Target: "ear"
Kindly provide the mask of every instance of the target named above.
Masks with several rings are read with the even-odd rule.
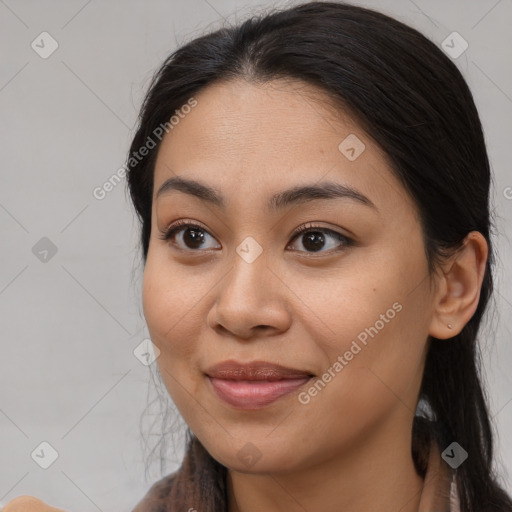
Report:
[[[485,272],[488,253],[488,245],[482,234],[477,231],[472,231],[466,236],[462,248],[447,262],[442,265],[442,274],[439,278],[436,298],[433,305],[434,309],[429,331],[430,336],[440,339],[448,339],[458,334],[472,317],[477,308],[479,300],[481,287]]]

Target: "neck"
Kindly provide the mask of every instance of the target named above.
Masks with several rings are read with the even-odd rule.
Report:
[[[314,466],[309,466],[296,471],[284,473],[278,471],[264,474],[251,474],[228,470],[227,479],[229,512],[255,512],[263,510],[269,512],[288,511],[321,510],[325,512],[358,512],[377,509],[381,512],[417,512],[424,481],[416,472],[411,454],[411,434],[410,423],[403,429],[397,429],[397,423],[390,421],[387,427],[380,426],[377,433],[371,437],[365,435],[361,442],[353,444],[349,451],[326,460]]]

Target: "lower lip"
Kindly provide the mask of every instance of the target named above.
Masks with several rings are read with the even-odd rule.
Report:
[[[227,403],[235,407],[243,409],[257,409],[262,408],[272,403],[278,399],[298,389],[310,380],[310,377],[287,379],[276,381],[251,381],[245,380],[237,381],[208,377],[217,396]]]

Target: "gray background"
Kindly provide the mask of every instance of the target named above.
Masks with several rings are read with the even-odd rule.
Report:
[[[143,94],[154,70],[176,46],[227,20],[234,21],[261,7],[291,3],[224,0],[156,1],[43,1],[0,0],[0,46],[3,58],[0,73],[1,149],[0,228],[1,238],[0,295],[0,507],[20,494],[32,494],[69,511],[129,511],[161,475],[157,459],[150,463],[146,479],[143,465],[159,434],[157,401],[145,416],[143,408],[162,392],[152,381],[152,371],[135,357],[133,351],[147,336],[140,301],[141,271],[137,225],[126,195],[124,180],[100,201],[92,193],[123,165]],[[496,303],[483,346],[491,407],[500,437],[498,444],[503,478],[510,483],[512,470],[512,392],[512,355],[511,334],[512,272],[506,263],[511,261],[512,180],[509,155],[512,112],[512,75],[510,61],[512,6],[511,0],[436,1],[418,0],[367,0],[356,3],[383,11],[419,29],[439,45],[455,30],[470,44],[466,52],[455,60],[471,86],[482,118],[495,179],[493,194],[497,223],[498,262]],[[42,31],[48,31],[60,46],[44,60],[30,46]],[[36,450],[41,461],[51,453],[39,444],[46,440],[58,453],[58,459],[45,471],[30,456]],[[58,250],[41,261],[32,250],[46,236]],[[180,440],[169,446],[167,472],[172,471],[182,456]],[[145,448],[139,429],[142,417],[142,428],[150,438]]]

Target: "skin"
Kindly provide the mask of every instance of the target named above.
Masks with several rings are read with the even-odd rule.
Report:
[[[334,108],[323,93],[301,82],[278,80],[261,86],[239,80],[210,86],[195,96],[199,104],[163,139],[155,167],[151,237],[143,284],[144,312],[153,342],[161,350],[158,363],[165,385],[188,425],[212,456],[228,468],[229,512],[326,510],[331,511],[417,511],[423,482],[415,471],[411,454],[411,427],[421,381],[429,335],[443,340],[458,334],[476,310],[487,257],[487,244],[479,232],[469,234],[463,249],[429,278],[417,207],[394,175],[385,154],[347,113]],[[397,301],[403,308],[306,406],[292,393],[259,410],[243,411],[227,405],[214,395],[203,372],[211,365],[232,358],[243,362],[260,359],[322,375],[350,346],[359,333],[376,322]],[[270,196],[289,187],[328,180],[353,186],[375,203],[376,210],[350,199],[318,199],[271,213],[264,208]],[[194,179],[217,189],[226,198],[224,210],[182,191],[172,190],[156,198],[156,192],[166,179],[177,176]],[[347,247],[328,234],[320,252],[313,252],[304,235],[293,238],[294,229],[310,222],[352,238],[355,244]],[[190,245],[190,232],[185,226],[168,242],[158,237],[178,218],[201,224],[204,244]],[[337,147],[350,134],[356,134],[367,148],[355,161],[349,161]],[[248,235],[254,238],[264,251],[253,263],[247,263],[235,250]],[[249,441],[262,457],[250,466],[237,455]]]
[[[463,248],[429,277],[416,205],[393,174],[385,154],[347,113],[333,106],[322,92],[300,82],[279,80],[259,86],[239,80],[208,87],[196,96],[198,103],[162,141],[155,168],[151,236],[143,283],[144,312],[153,342],[160,351],[158,364],[167,389],[185,420],[211,455],[228,468],[229,512],[321,510],[325,512],[375,510],[383,512],[417,512],[423,482],[414,469],[411,453],[411,429],[430,335],[445,344],[465,326],[477,308],[488,250],[485,240],[478,231],[468,234]],[[232,358],[241,361],[264,360],[322,375],[367,327],[373,326],[396,302],[403,306],[308,404],[300,403],[296,391],[259,410],[242,411],[225,404],[214,395],[203,372],[211,365]],[[329,180],[355,187],[375,204],[376,210],[350,199],[318,199],[271,213],[264,208],[271,195],[290,187]],[[194,179],[217,189],[225,198],[225,210],[174,189],[156,199],[156,192],[166,179],[177,176]],[[345,245],[327,231],[319,252],[312,251],[305,234],[293,236],[295,229],[312,221],[317,229],[327,228],[353,239],[354,245]],[[178,218],[202,225],[204,245],[189,247],[186,226],[167,242],[159,237]],[[337,147],[351,133],[365,143],[365,150],[352,162]],[[252,236],[264,251],[249,264],[235,250],[247,236]],[[52,512],[56,509],[24,496],[23,511]],[[261,457],[250,465],[237,455],[249,442]],[[4,511],[15,512],[15,500]]]
[[[34,497],[28,496],[19,496],[8,503],[2,510],[2,512],[64,512],[63,509],[59,509],[48,505],[42,501]]]

